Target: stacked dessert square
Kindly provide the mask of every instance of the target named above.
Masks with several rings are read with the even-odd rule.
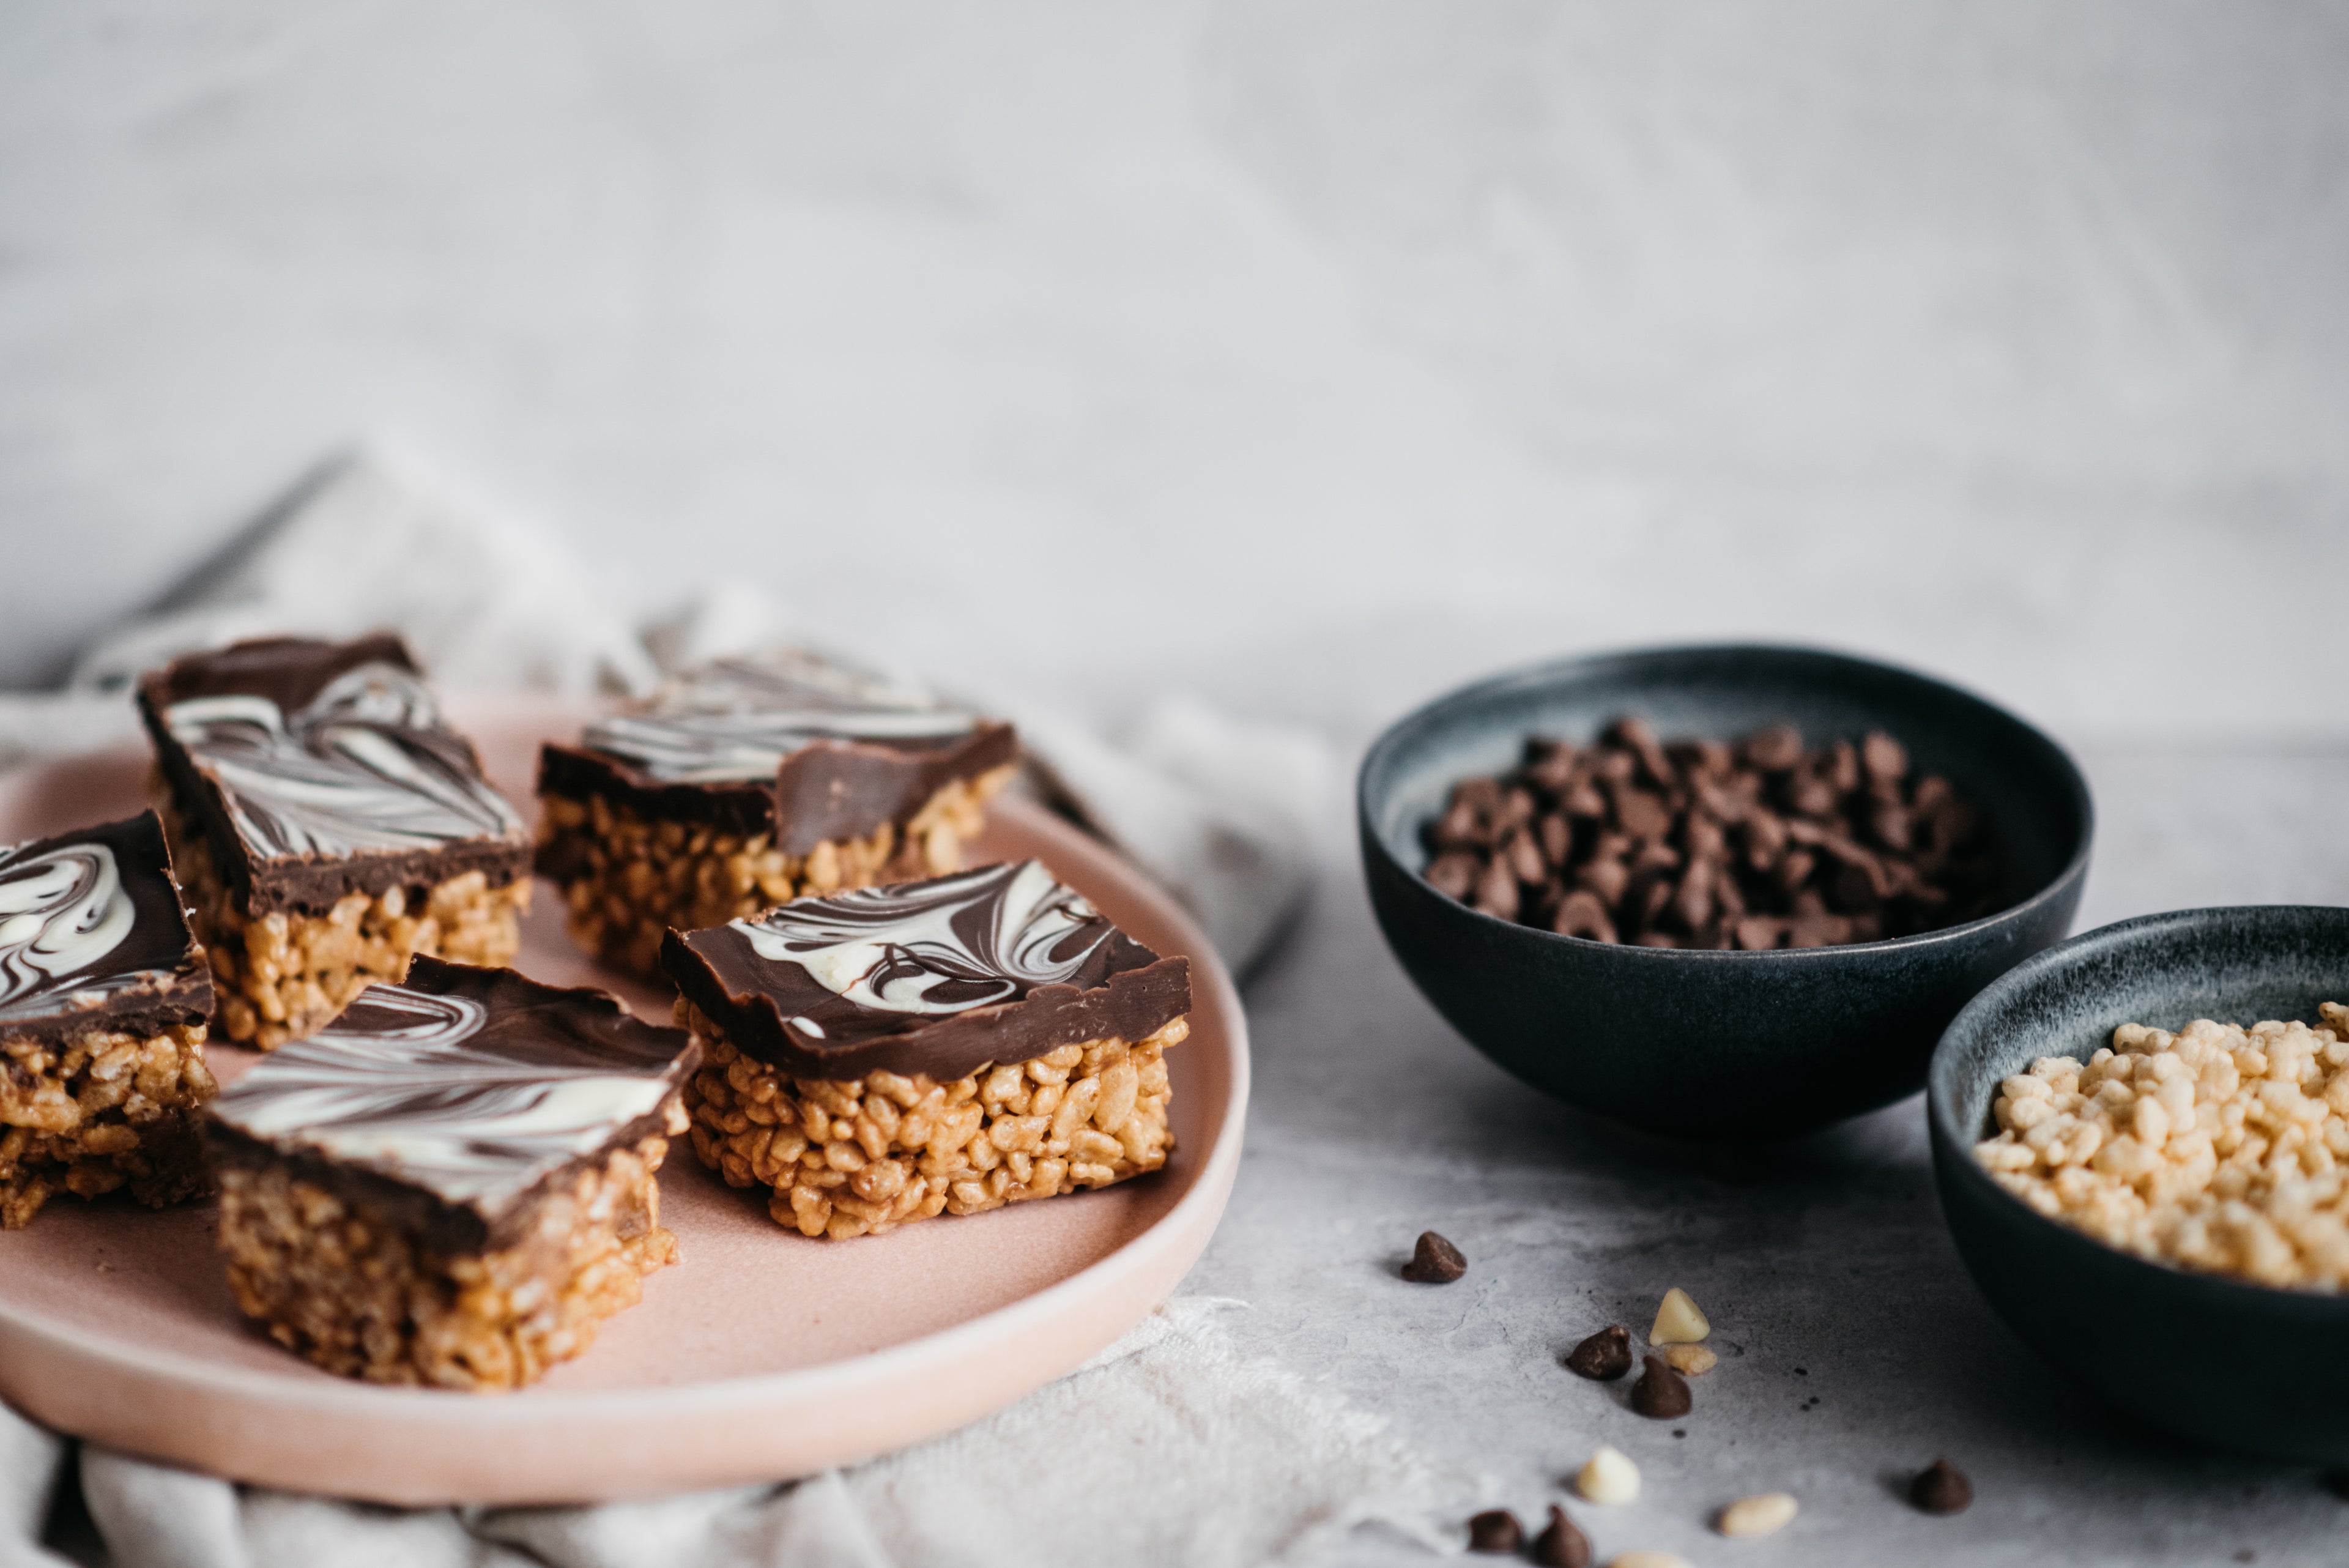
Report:
[[[151,814],[0,850],[0,1229],[20,1229],[60,1189],[88,1199],[123,1187],[150,1207],[201,1191],[204,1179],[190,1111],[215,1091],[203,1052],[214,992],[182,909],[160,826]]]
[[[545,986],[513,972],[417,957],[404,983],[372,985],[329,1027],[282,1047],[212,1103],[204,1137],[221,1193],[220,1239],[239,1304],[282,1344],[330,1371],[378,1382],[478,1390],[517,1387],[589,1345],[601,1321],[640,1299],[642,1278],[677,1257],[675,1238],[659,1225],[657,1173],[670,1137],[685,1127],[678,1090],[698,1051],[679,1031],[641,1023],[607,992]]]
[[[268,1050],[328,1022],[371,981],[400,980],[417,953],[498,965],[513,957],[530,893],[528,834],[519,815],[487,783],[471,744],[448,726],[402,643],[378,636],[343,645],[286,639],[253,641],[181,659],[140,683],[139,706],[153,741],[167,799],[164,815],[180,875],[219,985],[219,1023],[228,1039]]]
[[[1188,959],[1154,954],[1030,859],[937,878],[797,900],[755,919],[667,937],[662,960],[680,994],[677,1016],[707,1054],[686,1091],[697,1154],[732,1185],[769,1187],[771,1215],[811,1237],[852,1238],[944,1213],[965,1214],[1115,1182],[1161,1167],[1172,1145],[1164,1050],[1186,1037],[1191,997]]]
[[[1018,750],[1012,730],[901,685],[801,652],[710,662],[680,677],[654,699],[587,728],[578,745],[544,745],[537,787],[545,807],[536,868],[562,889],[573,936],[606,962],[630,973],[657,977],[666,931],[719,926],[798,897],[960,868],[962,842],[978,830],[982,805],[1010,775]]]

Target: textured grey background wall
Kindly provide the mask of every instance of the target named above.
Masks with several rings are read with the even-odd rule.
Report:
[[[34,0],[0,10],[0,680],[40,678],[96,623],[155,594],[330,447],[390,431],[494,498],[572,535],[617,597],[652,608],[716,576],[758,580],[837,636],[885,618],[908,659],[1110,699],[1131,681],[1193,685],[1237,704],[1362,721],[1493,663],[1611,641],[1753,634],[1816,638],[1933,665],[2070,730],[2349,733],[2349,9],[2279,4],[1701,3],[856,4],[117,5]]]

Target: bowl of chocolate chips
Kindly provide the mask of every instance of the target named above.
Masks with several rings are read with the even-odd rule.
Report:
[[[2094,812],[2081,772],[2059,745],[2013,713],[1930,677],[1862,659],[1802,648],[1726,646],[1648,649],[1578,658],[1501,675],[1441,697],[1396,722],[1369,750],[1358,783],[1359,827],[1372,906],[1389,945],[1428,1000],[1475,1047],[1524,1081],[1585,1109],[1666,1136],[1739,1140],[1788,1137],[1898,1100],[1920,1088],[1939,1034],[1976,992],[2068,932],[2088,867]]]

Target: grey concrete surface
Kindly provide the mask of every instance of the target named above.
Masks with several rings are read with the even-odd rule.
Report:
[[[1709,1564],[2336,1564],[2349,1558],[2349,1506],[2308,1469],[2196,1451],[2123,1424],[2087,1404],[1993,1317],[1961,1269],[1938,1212],[1919,1099],[1724,1171],[1709,1154],[1613,1129],[1526,1091],[1466,1047],[1414,992],[1377,937],[1348,845],[1333,839],[1320,896],[1291,943],[1248,988],[1257,1077],[1247,1155],[1228,1219],[1185,1288],[1247,1300],[1234,1332],[1392,1421],[1415,1449],[1530,1521],[1565,1501],[1608,1556],[1646,1546]],[[2110,742],[2082,747],[2104,822],[2080,929],[2159,909],[2255,901],[2349,902],[2349,826],[2339,806],[2349,745],[2253,753]],[[1595,1386],[1562,1370],[1557,1358],[1585,1334],[1617,1320],[1644,1334],[1660,1295],[1677,1283],[1710,1314],[1722,1365],[1692,1384],[1697,1409],[1682,1422],[1653,1423],[1627,1410],[1623,1385]],[[1618,1445],[1643,1469],[1644,1495],[1627,1509],[1582,1506],[1561,1484],[1600,1441]],[[1971,1474],[1978,1501],[1964,1516],[1938,1521],[1909,1510],[1897,1483],[1942,1453]],[[1737,1495],[1790,1490],[1803,1511],[1778,1537],[1730,1542],[1710,1533],[1713,1512]],[[1395,1274],[1419,1230],[1440,1229],[1473,1260],[1468,1277],[1446,1288],[1410,1285]],[[1416,1547],[1360,1537],[1325,1562],[1424,1562]]]

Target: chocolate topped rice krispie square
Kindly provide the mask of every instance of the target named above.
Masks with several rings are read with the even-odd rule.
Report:
[[[168,794],[165,822],[221,991],[220,1024],[229,1040],[269,1049],[326,1023],[371,981],[399,980],[419,952],[494,965],[513,957],[530,891],[528,832],[519,815],[486,781],[471,744],[449,726],[402,642],[378,635],[343,645],[287,638],[251,641],[183,659],[140,681],[139,701]]]
[[[405,984],[370,986],[326,1029],[280,1048],[211,1105],[203,1133],[221,1190],[221,1241],[239,1304],[282,1344],[333,1372],[379,1382],[475,1389],[516,1388],[591,1344],[599,1322],[640,1299],[642,1278],[676,1258],[675,1238],[659,1225],[657,1173],[670,1137],[686,1126],[678,1091],[699,1053],[681,1031],[642,1023],[605,992],[546,986],[517,973],[418,957]]]
[[[588,727],[578,744],[543,747],[538,789],[546,808],[536,867],[563,888],[573,936],[605,961],[633,973],[656,975],[664,932],[716,926],[798,897],[960,867],[963,842],[979,829],[984,803],[1009,777],[1018,753],[1012,728],[957,708],[918,690],[799,650],[714,661],[681,674],[656,697]]]
[[[961,1215],[1112,1182],[1160,1168],[1172,1146],[1164,1049],[1187,1037],[1191,993],[1188,959],[1155,955],[1032,860],[788,903],[757,919],[667,937],[663,964],[680,992],[677,1014],[708,1053],[686,1093],[697,1154],[734,1186],[767,1185],[771,1216],[812,1237],[850,1238],[947,1212]]]
[[[202,1053],[214,991],[173,880],[163,832],[153,813],[0,850],[0,1228],[20,1228],[60,1189],[88,1199],[125,1186],[141,1201],[157,1206],[201,1191],[204,1178],[189,1116],[191,1107],[215,1092]]]

